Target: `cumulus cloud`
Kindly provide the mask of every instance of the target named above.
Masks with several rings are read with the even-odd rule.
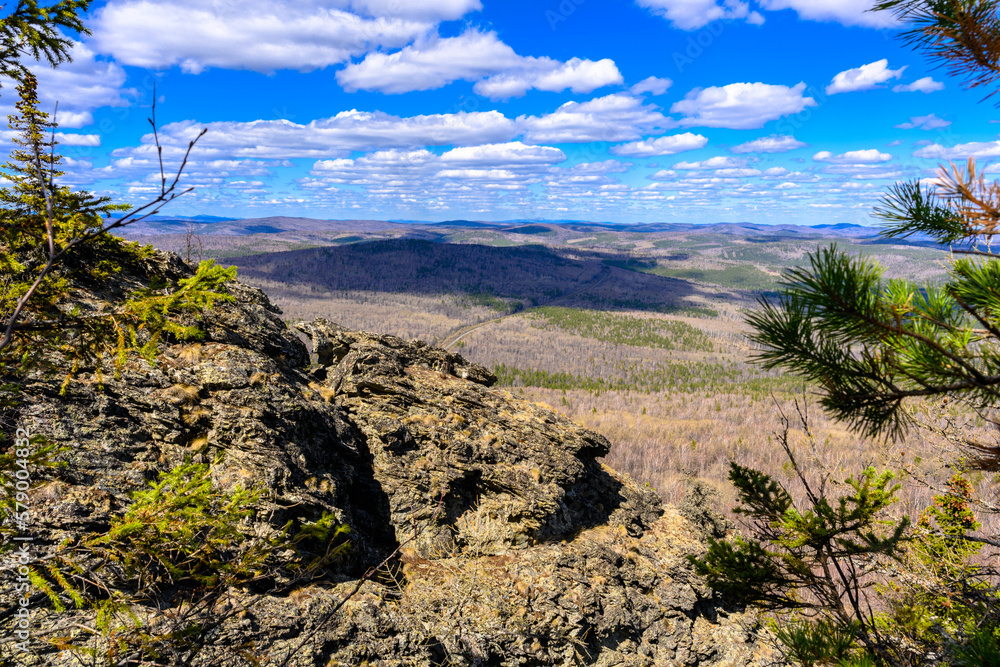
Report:
[[[888,69],[888,59],[881,60],[841,72],[834,76],[831,84],[826,87],[826,93],[830,95],[842,93],[867,90],[879,88],[882,83],[901,76],[906,68],[905,66],[897,70]]]
[[[758,11],[752,10],[749,2],[742,0],[636,0],[638,4],[671,21],[675,27],[686,30],[697,30],[714,21],[723,20],[743,20],[754,25],[762,25],[766,18]],[[890,12],[871,12],[872,0],[757,0],[758,9],[769,11],[793,10],[804,20],[837,22],[844,25],[877,28],[894,27],[898,23]]]
[[[518,142],[459,148],[437,155],[425,149],[410,151],[396,149],[376,152],[356,159],[344,158],[316,161],[311,173],[328,177],[332,174],[347,175],[353,173],[358,176],[358,167],[368,176],[390,169],[396,178],[403,177],[409,172],[418,172],[425,175],[434,174],[447,178],[468,178],[498,180],[517,180],[532,174],[536,175],[551,165],[564,161],[566,157],[562,151],[549,147],[528,146]]]
[[[558,92],[568,89],[576,93],[587,93],[604,86],[621,84],[624,79],[612,60],[606,59],[595,61],[574,58],[562,64],[548,58],[522,58],[519,66],[514,68],[518,72],[497,74],[476,83],[473,89],[476,93],[492,99],[501,99],[522,96],[530,89]]]
[[[807,144],[796,139],[792,136],[788,135],[770,135],[735,146],[730,149],[733,153],[775,153],[786,152],[807,146]]]
[[[638,4],[665,18],[678,28],[685,30],[696,30],[714,21],[722,19],[746,19],[755,24],[762,19],[756,11],[751,14],[749,3],[741,0],[636,0]]]
[[[628,143],[613,147],[609,150],[613,155],[641,157],[673,155],[682,152],[704,148],[708,143],[708,139],[701,135],[688,132],[681,134],[668,136]]]
[[[898,24],[891,12],[882,11],[878,12],[869,11],[873,4],[872,0],[759,0],[760,7],[766,10],[777,10],[790,9],[795,10],[802,19],[817,21],[829,21],[851,26],[859,26],[875,28],[892,27]]]
[[[916,92],[929,93],[939,91],[944,89],[944,84],[935,80],[931,77],[924,77],[912,83],[903,85],[896,85],[893,89],[894,92]]]
[[[128,106],[139,94],[134,88],[124,88],[127,76],[122,67],[115,63],[98,58],[94,50],[85,44],[74,41],[70,50],[73,60],[55,68],[40,64],[33,64],[30,68],[38,80],[39,101],[41,109],[51,111],[58,101],[58,113],[56,120],[59,126],[65,128],[81,128],[93,123],[92,110],[107,106],[115,107]],[[0,99],[0,117],[15,113],[16,82],[4,77],[0,79],[4,94]]]
[[[754,168],[724,168],[715,170],[714,175],[722,177],[745,178],[759,176],[763,173],[759,170]]]
[[[746,166],[746,159],[723,156],[716,156],[703,161],[693,162],[681,162],[673,165],[672,169],[685,170],[703,170],[714,169],[741,168]]]
[[[629,92],[633,95],[638,95],[647,93],[653,95],[663,95],[672,85],[672,80],[668,78],[660,78],[651,76],[630,87]]]
[[[57,121],[60,127],[67,128],[81,128],[90,125],[94,122],[92,113],[88,111],[64,111],[60,110],[58,114]],[[0,115],[4,114],[5,110],[0,107]],[[14,111],[11,108],[11,113]]]
[[[1000,156],[1000,141],[992,141],[988,142],[973,142],[956,145],[952,147],[946,147],[940,144],[934,143],[927,145],[913,153],[914,157],[950,160],[963,160],[969,157],[983,158]]]
[[[323,6],[344,6],[355,12],[377,17],[385,17],[406,18],[430,21],[455,20],[470,12],[482,9],[481,0],[407,0],[403,2],[396,0],[351,0],[347,2],[334,0],[323,3]]]
[[[693,90],[670,108],[672,113],[685,115],[678,123],[684,127],[696,126],[735,129],[758,129],[769,121],[800,112],[817,104],[814,98],[803,96],[806,86],[804,82],[792,87],[759,83],[735,83],[720,87],[712,87]]]
[[[827,163],[822,169],[823,173],[850,177],[856,179],[871,179],[875,180],[900,178],[902,174],[898,167],[886,165],[894,156],[875,149],[847,151],[843,154],[835,155],[828,151],[817,152],[813,157],[814,161]]]
[[[69,134],[61,132],[56,132],[55,137],[58,144],[69,146],[76,146],[97,147],[101,146],[101,139],[100,135],[94,134]]]
[[[427,0],[352,2],[348,0],[244,0],[238,3],[227,0],[122,0],[106,4],[96,12],[90,24],[94,43],[100,52],[112,54],[120,63],[150,68],[179,66],[186,72],[197,73],[211,67],[269,72],[282,69],[309,71],[340,63],[377,48],[398,48],[432,32],[439,21],[457,17],[480,6],[479,0],[449,0],[437,3]]]
[[[37,77],[41,101],[58,100],[61,108],[69,110],[88,111],[104,106],[127,106],[138,93],[135,89],[125,89],[126,74],[119,64],[99,59],[93,49],[80,42],[74,42],[71,51],[72,61],[55,68],[40,66],[32,68]]]
[[[363,112],[352,110],[342,112],[331,118],[321,119],[305,124],[297,124],[287,120],[261,120],[249,122],[215,122],[204,125],[188,121],[167,124],[160,129],[161,142],[175,152],[182,150],[205,126],[210,130],[198,144],[198,153],[203,158],[270,158],[325,157],[380,148],[453,145],[476,145],[510,140],[516,136],[515,123],[497,111],[447,114],[421,115],[403,118],[380,112]],[[133,150],[136,155],[153,154],[152,135],[145,135],[142,146]]]
[[[511,47],[504,43],[493,32],[483,33],[471,29],[454,38],[436,38],[409,46],[395,53],[370,53],[360,62],[351,64],[337,73],[337,80],[348,92],[362,89],[393,93],[439,88],[458,79],[478,80],[497,72],[517,67],[520,59]]]
[[[532,88],[550,91],[571,90],[578,93],[590,92],[602,86],[623,83],[623,78],[611,59],[596,61],[574,58],[564,63],[545,57],[539,58],[519,56],[493,32],[469,30],[458,36],[445,38],[434,37],[408,46],[394,53],[370,53],[360,62],[350,64],[337,73],[337,80],[347,91],[374,90],[386,93],[398,93],[439,88],[457,80],[477,81],[475,92],[496,99],[520,96]]]
[[[518,141],[500,144],[490,144],[455,148],[444,153],[440,158],[443,164],[469,166],[486,164],[492,166],[526,165],[553,164],[564,161],[566,157],[562,151],[554,147],[526,145]]]
[[[953,122],[939,118],[933,113],[926,116],[911,117],[910,121],[894,126],[898,129],[913,129],[932,130],[945,128],[950,126]]]
[[[517,123],[526,140],[532,143],[583,143],[595,141],[618,142],[635,140],[669,125],[669,120],[650,105],[643,104],[642,100],[625,94],[613,94],[583,102],[567,102],[552,113],[540,116],[522,116],[517,119]]]
[[[865,150],[849,151],[839,155],[835,155],[828,151],[821,151],[812,156],[815,161],[833,164],[873,164],[886,162],[892,159],[892,155],[883,153],[876,149],[867,149]]]
[[[342,185],[360,188],[364,196],[375,201],[384,198],[422,205],[429,201],[445,206],[459,204],[495,207],[502,206],[503,198],[515,194],[519,203],[527,203],[534,198],[528,187],[540,183],[554,170],[553,165],[564,160],[566,156],[558,149],[525,145],[519,142],[454,149],[438,155],[424,149],[379,151],[356,158],[343,158],[317,161],[310,172],[310,178],[300,180],[299,185],[324,196],[336,193],[343,197]],[[558,172],[572,173],[571,169]]]

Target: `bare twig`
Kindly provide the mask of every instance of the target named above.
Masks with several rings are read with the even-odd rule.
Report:
[[[161,184],[160,194],[153,200],[106,224],[97,229],[73,238],[57,249],[55,238],[53,198],[53,166],[49,164],[48,185],[46,185],[46,175],[41,163],[41,149],[36,145],[32,147],[40,183],[46,203],[46,237],[48,248],[46,262],[27,291],[19,298],[0,338],[0,351],[9,346],[26,307],[44,280],[71,249],[116,229],[144,220],[158,213],[163,206],[190,192],[193,188],[178,190],[179,181],[195,145],[208,130],[204,129],[188,145],[181,163],[169,184],[164,170],[162,156],[163,148],[159,141],[155,123],[155,111],[156,103],[154,90],[152,116],[149,120],[153,126],[155,143],[159,157]]]

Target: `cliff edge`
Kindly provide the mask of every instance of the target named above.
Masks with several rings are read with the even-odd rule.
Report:
[[[65,467],[44,471],[32,491],[34,554],[42,562],[78,536],[104,531],[159,474],[187,460],[213,462],[212,481],[221,488],[257,487],[261,492],[256,519],[239,530],[257,532],[331,513],[350,528],[350,549],[321,575],[291,589],[271,580],[234,588],[218,598],[218,618],[199,650],[163,656],[155,663],[131,662],[126,650],[114,664],[281,665],[304,667],[335,665],[757,665],[772,659],[767,645],[756,641],[754,616],[722,608],[688,565],[687,556],[705,550],[700,531],[654,494],[600,462],[611,446],[603,437],[549,410],[495,388],[491,372],[458,356],[414,341],[344,329],[322,320],[296,325],[311,345],[286,326],[263,292],[235,282],[227,287],[234,299],[195,317],[205,336],[199,343],[168,343],[154,363],[131,357],[118,378],[75,382],[60,396],[61,378],[32,377],[14,420],[64,447]],[[96,610],[55,611],[43,594],[32,596],[30,652],[15,655],[10,641],[0,646],[0,660],[27,665],[84,665],[75,645],[95,647],[96,655],[112,655],[114,638],[96,632]],[[157,253],[137,275],[175,282],[191,271],[177,256]],[[185,603],[173,597],[136,609],[139,620],[151,629]],[[121,290],[79,289],[76,295],[85,308],[98,310]],[[388,559],[387,563],[336,611],[364,573]],[[0,590],[0,608],[14,608],[13,587]],[[12,633],[14,618],[8,613],[0,626],[0,634]]]

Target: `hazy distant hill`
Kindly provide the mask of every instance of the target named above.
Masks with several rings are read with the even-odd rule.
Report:
[[[304,232],[324,234],[343,231],[373,233],[393,231],[404,233],[422,231],[437,233],[447,229],[482,229],[515,234],[541,233],[542,227],[556,233],[563,231],[585,233],[639,233],[648,234],[701,231],[705,232],[743,235],[755,233],[800,235],[805,236],[840,236],[856,238],[875,237],[878,233],[878,229],[850,224],[805,226],[791,225],[764,225],[738,222],[705,224],[681,223],[654,223],[632,224],[574,221],[516,220],[497,222],[462,220],[454,220],[439,222],[356,220],[327,220],[299,217],[277,216],[241,219],[202,215],[190,217],[154,217],[128,227],[125,234],[146,236],[177,233],[191,224],[201,234],[218,235],[248,235],[262,233]]]

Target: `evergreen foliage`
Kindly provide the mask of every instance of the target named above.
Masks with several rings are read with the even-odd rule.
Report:
[[[803,664],[835,664],[842,660],[842,642],[831,642],[832,632],[852,633],[870,660],[887,665],[932,661],[956,665],[1000,665],[1000,609],[995,568],[989,567],[983,545],[1000,546],[995,536],[980,536],[973,487],[961,474],[954,475],[912,527],[906,517],[887,525],[884,515],[895,497],[891,474],[868,471],[846,481],[845,493],[832,505],[821,488],[814,493],[795,458],[785,439],[783,446],[805,487],[810,508],[800,512],[785,489],[764,474],[734,465],[732,474],[752,536],[715,544],[697,566],[719,590],[776,610],[815,610],[817,617],[776,633],[790,660]],[[853,258],[833,246],[809,255],[809,265],[789,270],[777,299],[760,301],[760,309],[748,317],[760,364],[811,380],[826,410],[865,435],[904,438],[914,424],[909,405],[915,399],[938,397],[944,402],[958,400],[992,424],[1000,395],[1000,257],[990,243],[1000,231],[1000,184],[987,181],[971,157],[965,166],[943,165],[932,188],[918,181],[895,184],[874,211],[883,222],[885,239],[923,235],[951,248],[948,279],[935,285],[883,279],[883,267],[864,257]],[[1000,21],[997,0],[885,0],[874,9],[892,11],[911,27],[903,38],[967,79],[970,88],[1000,81]],[[984,443],[968,438],[961,442],[963,457],[953,463],[960,472],[1000,468],[1000,442]],[[865,586],[866,574],[880,575],[877,587]]]
[[[753,534],[720,541],[711,540],[706,556],[690,558],[696,570],[717,591],[740,605],[755,605],[767,610],[798,610],[822,613],[819,625],[789,629],[778,637],[789,649],[789,655],[803,664],[834,664],[845,657],[856,642],[885,663],[894,659],[893,647],[884,637],[869,600],[871,584],[870,574],[883,567],[886,561],[900,558],[909,519],[891,520],[888,511],[900,488],[891,472],[869,468],[836,484],[829,474],[822,475],[818,484],[810,481],[788,442],[789,423],[786,418],[779,441],[806,493],[806,507],[799,507],[785,487],[766,474],[732,463],[729,478],[738,491],[738,505],[733,512],[746,518]],[[808,435],[808,424],[803,414],[802,425]],[[838,487],[842,490],[834,496],[831,491]]]
[[[59,169],[63,157],[55,152],[56,143],[54,137],[56,122],[48,113],[39,109],[36,77],[28,71],[23,77],[17,88],[19,99],[16,105],[17,113],[8,117],[10,129],[15,133],[11,140],[15,146],[0,173],[13,183],[12,187],[0,189],[0,224],[4,229],[3,240],[13,249],[46,242],[47,218],[52,217],[56,230],[55,245],[62,246],[69,239],[100,228],[107,216],[132,208],[125,204],[112,204],[110,197],[98,197],[86,191],[74,191],[65,186],[56,186],[55,179],[65,175]]]
[[[131,350],[151,361],[163,335],[181,341],[201,336],[192,316],[218,301],[232,298],[221,291],[223,284],[234,277],[235,272],[204,261],[196,274],[175,286],[155,283],[128,296],[117,310],[92,314],[69,305],[80,290],[97,289],[109,276],[123,272],[144,273],[142,263],[153,251],[105,233],[111,214],[130,210],[130,206],[56,184],[62,157],[56,152],[55,123],[38,105],[36,77],[27,72],[18,87],[17,113],[9,117],[15,148],[0,171],[13,185],[0,190],[0,270],[5,278],[0,284],[0,319],[6,330],[0,343],[0,366],[8,373],[22,373],[39,366],[65,373],[67,381],[83,368],[94,368],[100,375],[110,358],[116,370],[121,368]],[[66,255],[68,250],[77,247],[77,253]]]
[[[675,350],[715,352],[712,341],[703,331],[681,321],[634,317],[629,315],[555,306],[545,306],[532,309],[528,315],[533,319],[544,319],[546,325],[555,327],[574,334],[619,345]]]
[[[65,36],[63,30],[86,35],[91,33],[84,24],[81,16],[90,6],[92,0],[62,0],[50,6],[40,6],[36,0],[19,0],[13,12],[0,21],[0,74],[21,82],[30,72],[23,60],[44,61],[53,67],[71,60],[70,50],[72,46],[72,40]]]

